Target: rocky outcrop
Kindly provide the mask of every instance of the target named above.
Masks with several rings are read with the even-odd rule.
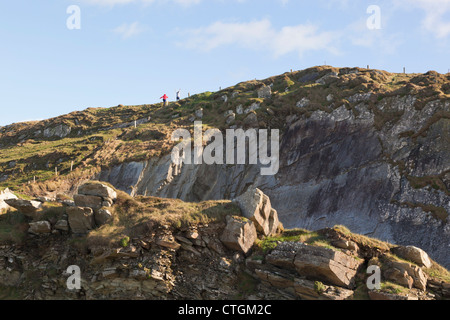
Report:
[[[68,207],[67,209],[68,221],[71,231],[76,234],[85,234],[94,229],[95,227],[94,212],[92,208],[84,207]]]
[[[299,243],[282,243],[267,256],[267,262],[275,266],[292,270],[296,270],[298,274],[302,276],[325,281],[330,284],[348,288],[352,288],[354,285],[355,276],[363,260],[357,260],[353,257],[345,254],[339,251],[321,247],[310,246]]]
[[[73,233],[80,234],[86,234],[97,227],[99,227],[112,221],[113,217],[111,211],[105,208],[112,206],[117,198],[117,192],[112,188],[103,183],[96,181],[83,183],[78,189],[78,194],[74,195],[74,199],[75,207],[67,207],[68,223]]]
[[[101,197],[104,199],[110,199],[114,201],[117,199],[117,193],[115,190],[108,186],[102,183],[98,182],[88,182],[81,185],[78,189],[78,194],[82,195],[91,196]]]
[[[259,98],[263,98],[263,99],[267,98],[271,98],[272,94],[272,91],[270,86],[264,86],[257,91],[258,97]]]
[[[51,233],[52,230],[51,225],[48,221],[39,221],[35,222],[29,223],[29,228],[28,232],[29,232],[36,235],[44,234],[48,234]]]
[[[446,251],[450,242],[450,227],[448,218],[450,198],[444,187],[449,185],[448,147],[445,142],[448,136],[448,118],[443,115],[449,112],[450,102],[443,100],[434,100],[423,103],[413,95],[396,95],[387,97],[365,92],[344,97],[349,104],[337,103],[338,97],[328,106],[329,111],[319,110],[308,111],[310,115],[290,115],[285,119],[280,147],[280,168],[276,176],[260,176],[261,165],[172,165],[170,156],[163,156],[146,161],[125,163],[103,170],[98,178],[134,195],[148,195],[194,201],[226,199],[234,199],[246,191],[249,185],[259,189],[269,196],[284,226],[290,228],[320,229],[339,224],[345,225],[355,232],[368,235],[399,245],[411,245],[420,247],[427,251],[431,258],[450,267],[450,257]],[[322,81],[334,80],[336,76],[332,75]],[[438,181],[439,185],[431,183],[425,181]]]
[[[269,197],[260,190],[256,188],[248,188],[250,189],[234,200],[240,207],[244,217],[254,222],[257,231],[266,236],[271,236],[276,234],[280,224],[277,211],[272,208]]]
[[[30,232],[41,236],[31,238],[22,246],[0,246],[0,289],[14,286],[18,295],[26,299],[168,299],[208,299],[221,300],[233,297],[252,300],[345,300],[359,298],[356,294],[365,291],[369,299],[409,300],[414,299],[426,300],[447,297],[450,287],[448,283],[435,279],[426,282],[422,281],[423,271],[416,265],[400,262],[388,252],[366,249],[364,245],[344,238],[350,234],[341,234],[341,243],[336,242],[337,231],[323,230],[313,233],[292,230],[289,234],[266,238],[260,234],[261,239],[257,241],[257,232],[253,222],[242,216],[227,216],[225,222],[219,220],[206,224],[179,226],[158,221],[146,221],[146,228],[136,228],[137,232],[125,240],[105,247],[101,242],[87,240],[81,232],[74,237],[78,227],[82,231],[95,227],[92,208],[66,207],[72,233],[55,233],[47,221],[30,222]],[[364,290],[367,276],[364,265],[379,261],[382,271],[382,281],[391,281],[404,288],[396,293],[386,290]],[[70,275],[65,272],[70,264],[82,267],[81,290],[68,290],[66,281]],[[319,245],[307,244],[292,235],[308,234],[312,237],[322,237]],[[399,270],[412,280],[414,285],[402,282],[402,276],[389,276],[389,270]],[[334,243],[353,247],[352,242],[362,250],[341,249],[326,243]],[[52,227],[56,230],[61,230],[68,227],[63,218]],[[268,250],[259,247],[263,241],[274,241],[275,246]],[[40,279],[40,286],[33,281],[36,277]],[[355,279],[359,280],[359,287],[355,289]],[[366,238],[366,246],[373,245]],[[369,253],[373,253],[372,260]]]
[[[348,288],[354,288],[355,276],[359,267],[363,262],[362,258],[358,260],[351,256],[335,250],[326,248],[309,246],[301,246],[295,255],[294,265],[298,273],[308,277],[325,280],[329,283]]]
[[[17,199],[17,196],[11,192],[8,188],[4,189],[5,190],[0,191],[0,211],[4,210],[9,208],[9,205],[4,201],[6,200],[13,199]]]
[[[16,209],[25,215],[29,217],[30,217],[34,218],[39,210],[42,208],[42,202],[38,201],[19,199],[8,199],[4,201],[10,206]]]
[[[52,138],[54,137],[63,138],[67,136],[71,133],[72,128],[70,126],[62,124],[60,124],[54,127],[45,128],[43,134],[45,138]]]
[[[239,217],[227,217],[227,225],[222,234],[220,239],[225,246],[233,250],[240,251],[245,254],[252,248],[257,238],[257,234],[255,226],[253,222],[247,219]]]
[[[77,194],[79,195],[74,195],[74,201],[76,206],[81,207],[89,207],[96,210],[102,208],[103,204],[103,200],[101,197],[89,195]]]
[[[417,264],[421,267],[424,267],[429,268],[433,265],[427,253],[423,250],[419,248],[412,246],[399,246],[391,250],[393,253],[402,258],[413,262]]]

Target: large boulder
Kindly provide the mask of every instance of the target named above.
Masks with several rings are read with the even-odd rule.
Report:
[[[393,248],[391,251],[395,254],[401,258],[408,260],[417,264],[421,267],[423,267],[430,268],[432,265],[431,261],[427,253],[423,250],[419,248],[412,246],[400,246]]]
[[[94,229],[95,225],[94,215],[94,211],[90,208],[86,207],[68,207],[67,210],[69,225],[73,233],[78,234],[86,234],[90,231]]]
[[[35,217],[37,211],[41,209],[42,207],[42,203],[38,201],[29,200],[17,199],[8,199],[4,201],[10,206],[16,209],[25,215],[31,217]]]
[[[51,228],[51,224],[47,221],[39,221],[35,222],[29,223],[29,228],[28,232],[34,234],[38,235],[43,234],[47,234],[51,233],[52,229]]]
[[[102,198],[98,196],[89,195],[77,194],[79,195],[74,195],[74,198],[75,206],[82,207],[87,207],[91,208],[95,210],[102,208],[103,204],[103,200]]]
[[[230,249],[243,252],[245,254],[251,249],[257,238],[257,234],[255,226],[253,222],[245,218],[241,217],[235,217],[227,216],[227,224],[220,238],[223,244]]]
[[[256,188],[250,188],[245,192],[234,200],[241,209],[243,216],[253,221],[258,232],[265,236],[269,236],[275,234],[280,223],[279,222],[277,211],[271,207],[271,203],[269,197],[260,190]]]
[[[110,211],[104,208],[94,212],[94,218],[97,226],[101,226],[106,224],[112,221],[113,217]]]
[[[398,261],[389,260],[383,264],[383,270],[384,268],[383,276],[387,279],[394,281],[399,279],[398,284],[407,285],[407,281],[411,281],[408,279],[412,277],[413,287],[425,291],[427,286],[427,277],[421,268],[415,265],[406,262],[402,262]],[[404,279],[398,277],[399,273],[401,275],[405,275],[404,278],[406,278],[406,284]]]
[[[272,94],[272,91],[270,86],[264,86],[257,91],[258,97],[259,98],[271,98]]]
[[[17,196],[12,193],[9,189],[10,188],[3,189],[5,190],[0,191],[0,210],[9,208],[9,205],[4,201],[6,200],[13,199],[17,199]]]
[[[300,248],[304,246],[304,244],[299,242],[291,242],[285,241],[287,242],[282,242],[273,250],[266,256],[266,262],[274,266],[287,270],[291,271],[295,271],[295,267],[294,262],[297,252]]]
[[[356,273],[363,260],[358,260],[353,257],[342,252],[326,248],[307,245],[302,245],[297,251],[295,257],[294,264],[297,271],[301,276],[314,279],[318,279],[330,284],[348,288],[353,288],[354,286]]]
[[[98,182],[87,182],[79,187],[78,190],[78,194],[82,195],[95,196],[105,198],[103,199],[109,198],[113,200],[114,202],[117,198],[117,194],[115,190],[105,184]]]

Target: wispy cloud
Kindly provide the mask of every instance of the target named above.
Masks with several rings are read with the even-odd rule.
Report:
[[[278,30],[273,27],[271,21],[267,19],[262,20],[242,23],[238,22],[227,23],[227,22],[218,21],[208,26],[181,32],[185,39],[184,41],[178,43],[181,47],[207,52],[222,46],[236,45],[243,48],[259,50],[265,50],[277,57],[293,52],[297,52],[300,56],[307,51],[316,50],[327,50],[331,52],[337,52],[337,50],[332,44],[338,34],[334,32],[320,32],[317,26],[310,24],[302,24],[295,26],[286,26]]]
[[[129,38],[137,35],[144,31],[144,27],[140,26],[138,22],[134,22],[130,24],[125,23],[119,26],[113,30],[116,34],[120,35],[123,39],[127,39]]]
[[[422,27],[428,32],[432,33],[437,38],[444,38],[450,35],[450,21],[444,19],[444,15],[450,12],[450,0],[396,0],[397,5],[410,8],[414,7],[422,9],[425,13],[425,17],[422,21]]]
[[[149,5],[155,3],[173,3],[178,4],[182,6],[189,6],[198,4],[202,2],[204,0],[74,0],[86,4],[102,6],[107,6],[111,7],[117,5],[122,5],[134,3],[140,3],[145,5]]]

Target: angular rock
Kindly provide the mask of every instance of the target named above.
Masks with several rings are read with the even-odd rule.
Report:
[[[69,231],[69,225],[67,220],[61,220],[57,221],[57,222],[54,227],[56,230],[65,231]]]
[[[293,279],[289,276],[288,275],[270,271],[268,270],[255,269],[256,274],[261,280],[265,281],[278,288],[285,288],[294,287],[294,279]]]
[[[331,284],[348,288],[354,288],[355,276],[359,267],[363,262],[341,252],[326,248],[307,245],[304,245],[297,251],[294,262],[297,271],[301,276],[321,280]]]
[[[267,255],[265,259],[267,263],[290,271],[296,271],[295,267],[294,262],[297,251],[305,245],[299,242],[282,242]]]
[[[319,296],[319,294],[316,290],[314,281],[303,279],[296,278],[294,282],[294,288],[296,293],[301,299],[306,300],[318,300]]]
[[[102,201],[102,206],[105,207],[112,207],[114,203],[114,201],[110,198],[104,198],[103,203]]]
[[[244,113],[243,105],[240,105],[236,107],[236,114],[240,115]]]
[[[297,80],[302,83],[312,82],[318,79],[320,75],[318,72],[312,72],[305,75],[304,75]]]
[[[9,189],[10,188],[6,188],[5,190],[0,191],[0,210],[9,208],[9,206],[5,201],[5,200],[14,199],[18,199],[17,196],[12,193]]]
[[[414,279],[409,275],[407,271],[403,269],[392,268],[387,270],[384,273],[384,277],[388,280],[394,281],[396,283],[406,287],[410,289],[412,288],[414,283]]]
[[[404,275],[405,273],[413,279],[413,286],[418,289],[422,290],[426,290],[427,282],[427,276],[420,267],[404,262],[392,261],[388,261],[385,265],[383,274],[385,277],[394,275],[399,273]],[[392,269],[396,269],[398,271],[393,271]]]
[[[230,115],[233,114],[233,110],[228,110],[224,113],[224,117],[226,118]]]
[[[263,86],[263,87],[259,89],[257,93],[258,93],[258,98],[270,98],[272,94],[271,87],[269,86]]]
[[[324,291],[320,293],[320,295],[319,299],[322,300],[345,300],[353,296],[354,292],[354,291],[346,289],[340,287],[330,286],[325,286],[325,290]]]
[[[97,182],[87,182],[78,188],[78,194],[108,198],[112,199],[114,202],[117,198],[117,194],[115,190],[105,184]]]
[[[64,206],[69,207],[73,207],[75,206],[75,202],[72,200],[64,200],[61,202]]]
[[[279,220],[277,211],[275,209],[271,208],[269,216],[269,222],[268,220],[269,226],[269,235],[273,235],[277,234],[279,226],[280,226],[280,222]]]
[[[97,226],[102,226],[112,221],[113,217],[110,211],[102,208],[97,211],[94,212],[94,216],[95,222]]]
[[[359,248],[358,249],[358,245],[355,242],[343,239],[339,239],[332,242],[332,245],[338,248],[345,249],[357,252]]]
[[[423,250],[419,248],[412,246],[400,246],[393,248],[391,251],[395,254],[401,258],[408,260],[417,264],[421,267],[423,267],[430,268],[432,265],[431,261],[427,253]]]
[[[296,107],[301,108],[303,108],[309,106],[310,102],[310,100],[306,98],[302,98],[301,100],[297,102]]]
[[[256,127],[258,124],[258,119],[256,113],[251,112],[244,120],[244,123],[249,126],[252,127]]]
[[[68,207],[67,212],[69,225],[73,233],[78,234],[85,234],[94,229],[95,227],[94,212],[92,208],[84,207]]]
[[[249,107],[244,110],[244,113],[247,114],[251,112],[259,109],[260,107],[260,103],[254,102],[256,103],[251,104]]]
[[[272,209],[270,199],[260,189],[250,188],[245,192],[234,200],[239,206],[241,209],[243,216],[253,221],[258,232],[266,236],[274,235],[279,225],[278,215],[276,210]]]
[[[46,138],[50,138],[55,136],[61,138],[63,138],[67,136],[71,133],[71,127],[67,125],[61,124],[60,124],[55,127],[51,128],[48,128],[44,129],[44,137]]]
[[[162,247],[168,248],[169,249],[178,250],[181,246],[180,244],[175,241],[171,241],[163,239],[158,239],[156,242],[156,244]]]
[[[202,108],[195,111],[195,116],[200,119],[203,118],[203,110]]]
[[[233,217],[227,216],[227,225],[222,234],[220,239],[225,246],[232,250],[241,251],[245,254],[251,249],[257,238],[257,234],[255,226],[253,222],[244,218],[238,217]]]
[[[89,195],[84,195],[80,194],[78,195],[74,195],[74,198],[75,206],[82,207],[87,207],[91,208],[95,210],[101,209],[103,205],[103,201],[101,197]]]
[[[51,224],[47,221],[39,221],[35,222],[29,223],[29,228],[28,232],[38,235],[41,234],[47,234],[51,233]]]
[[[231,113],[231,114],[227,116],[226,121],[227,124],[230,124],[234,122],[236,118],[236,114],[235,113]]]
[[[338,74],[334,72],[331,72],[321,78],[315,81],[317,83],[323,85],[327,85],[332,83],[338,80],[339,79]]]
[[[10,206],[16,209],[25,215],[30,217],[34,217],[37,211],[42,208],[42,203],[38,201],[27,200],[19,199],[6,199],[5,202]]]

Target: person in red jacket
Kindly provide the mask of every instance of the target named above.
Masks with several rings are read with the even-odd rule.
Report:
[[[168,96],[165,94],[159,99],[163,99],[163,102],[164,106],[168,106],[167,105]]]

